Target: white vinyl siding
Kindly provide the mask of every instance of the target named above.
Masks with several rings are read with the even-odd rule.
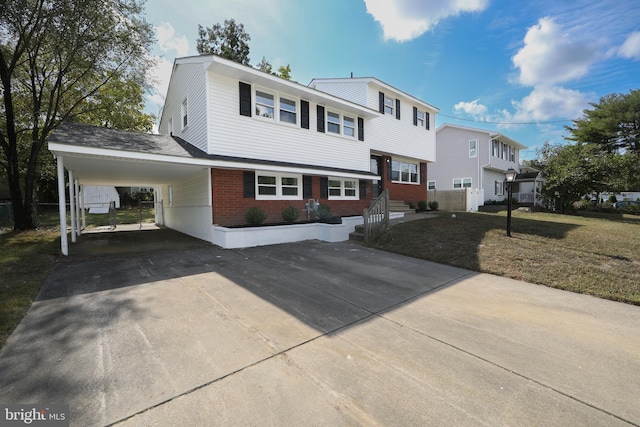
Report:
[[[310,130],[274,120],[260,120],[254,117],[239,116],[238,80],[209,72],[210,95],[210,124],[209,128],[210,140],[209,152],[221,155],[340,168],[354,170],[369,171],[370,148],[363,144],[345,144],[344,138],[335,138],[330,134],[317,132],[315,124],[317,119],[316,104],[310,102],[309,115]],[[279,92],[279,96],[294,100],[297,98]]]
[[[189,176],[162,187],[163,200],[164,222],[166,226],[184,233],[211,242],[212,209],[211,204],[210,170],[206,168],[196,172]]]

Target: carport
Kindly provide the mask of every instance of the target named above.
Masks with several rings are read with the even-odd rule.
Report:
[[[63,255],[69,255],[69,247],[67,231],[65,186],[68,182],[71,226],[70,230],[71,242],[75,243],[81,232],[79,194],[81,185],[143,186],[155,188],[155,200],[161,203],[164,196],[159,187],[169,185],[174,181],[182,179],[199,171],[208,170],[211,162],[206,155],[185,142],[170,136],[128,132],[78,124],[64,124],[49,137],[49,150],[56,156],[57,164],[61,241],[61,251]],[[156,223],[163,225],[162,211],[156,208]],[[68,174],[65,180],[65,168]]]

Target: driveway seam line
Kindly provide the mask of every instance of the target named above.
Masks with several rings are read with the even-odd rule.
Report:
[[[462,348],[450,343],[418,330],[414,328],[387,317],[381,315],[379,316],[401,327],[406,328],[428,338],[482,361],[521,378],[532,382],[542,387],[557,393],[579,403],[606,414],[635,427],[637,424],[611,412],[605,409],[596,406],[544,383],[501,365],[483,357],[475,354]]]

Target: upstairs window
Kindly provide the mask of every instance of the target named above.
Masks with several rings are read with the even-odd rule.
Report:
[[[417,122],[417,126],[424,127],[425,125],[425,112],[423,111],[417,110],[417,117],[416,115]]]
[[[187,99],[185,99],[182,104],[181,106],[182,126],[183,129],[187,127],[188,123],[188,116]]]
[[[474,140],[470,140],[469,143],[469,156],[470,158],[474,158],[477,157],[477,150],[478,140],[476,139]]]
[[[384,113],[387,114],[393,115],[395,102],[394,99],[387,96],[384,96]]]
[[[340,128],[340,117],[339,113],[327,112],[327,131],[331,133],[339,134],[341,133]]]
[[[343,118],[343,131],[345,136],[354,137],[355,135],[355,122],[354,118],[353,118],[345,116]]]
[[[511,162],[515,162],[515,147],[511,146],[510,147],[510,160]]]
[[[256,116],[261,117],[269,118],[273,119],[274,115],[275,107],[274,96],[271,94],[256,90],[256,106],[255,108],[256,112]]]
[[[293,124],[296,124],[296,102],[285,98],[280,97],[280,121]]]
[[[493,141],[492,139],[492,155],[495,157],[500,157],[500,145],[499,141],[494,139]]]

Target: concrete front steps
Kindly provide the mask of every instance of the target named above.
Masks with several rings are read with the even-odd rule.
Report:
[[[396,218],[402,217],[406,215],[415,214],[415,209],[411,209],[404,201],[390,200],[389,203],[390,211],[390,215],[391,219]],[[357,225],[354,231],[349,234],[349,240],[358,241],[364,241],[364,225]]]

